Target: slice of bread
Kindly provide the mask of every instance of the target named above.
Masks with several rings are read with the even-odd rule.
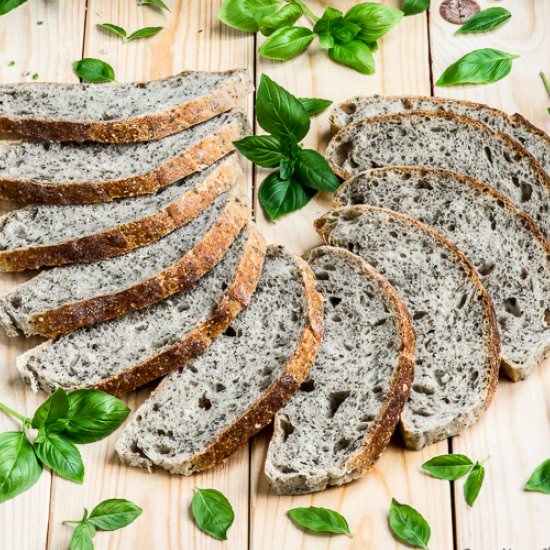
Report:
[[[59,387],[70,389],[81,387],[94,387],[115,394],[122,394],[175,370],[191,359],[203,353],[215,337],[228,328],[235,317],[248,302],[261,275],[266,243],[253,225],[243,230],[221,262],[191,288],[184,290],[157,304],[91,328],[83,328],[52,341],[48,341],[17,358],[17,365],[26,380],[34,389],[41,388],[50,392]]]
[[[492,186],[508,197],[521,209],[533,218],[548,238],[550,234],[550,178],[530,154],[506,134],[495,132],[479,121],[452,113],[411,111],[374,117],[348,125],[333,137],[327,148],[327,157],[340,176],[346,178],[371,168],[401,165],[415,165],[450,169],[478,179]]]
[[[119,198],[153,193],[170,185],[182,178],[205,168],[234,150],[233,142],[251,132],[243,113],[230,112],[158,141],[134,144],[122,144],[22,142],[0,147],[0,197],[22,203],[75,204],[106,202]]]
[[[136,248],[148,245],[178,228],[188,223],[218,197],[241,181],[243,174],[234,153],[207,169],[177,182],[156,194],[89,205],[37,205],[13,211],[0,218],[0,271],[18,271],[43,267],[95,261],[123,254]]]
[[[542,130],[534,126],[519,114],[510,115],[487,105],[464,100],[459,100],[439,97],[398,96],[392,97],[375,95],[367,97],[355,97],[336,106],[331,114],[330,120],[333,130],[337,131],[348,124],[373,116],[392,113],[415,110],[432,111],[445,111],[468,116],[484,123],[497,132],[503,132],[509,135],[531,153],[546,172],[550,174],[550,136]]]
[[[411,393],[401,417],[401,431],[408,448],[420,449],[427,445],[458,434],[477,420],[489,405],[497,384],[500,359],[499,341],[495,315],[490,298],[474,267],[459,249],[434,230],[410,217],[387,210],[366,206],[352,206],[330,212],[315,222],[317,230],[328,244],[344,247],[360,256],[384,276],[395,288],[412,314],[416,335],[416,370]]]
[[[304,262],[277,247],[271,247],[268,251],[262,276],[247,308],[242,311],[227,331],[216,339],[205,353],[162,381],[147,400],[133,415],[116,444],[116,450],[123,462],[140,467],[161,467],[173,473],[188,475],[216,466],[265,426],[298,389],[313,363],[322,335],[322,309],[321,298],[316,291],[312,273]]]
[[[504,370],[510,378],[516,381],[524,378],[533,371],[550,351],[550,245],[530,218],[521,212],[503,195],[474,179],[447,170],[416,167],[394,167],[371,170],[350,179],[339,188],[334,201],[335,206],[366,204],[401,212],[431,226],[463,250],[478,270],[494,304],[501,338]]]
[[[0,131],[36,137],[52,141],[88,141],[117,143],[156,140],[177,132],[239,106],[243,99],[253,89],[250,79],[244,69],[222,72],[206,72],[188,71],[165,79],[146,82],[130,83],[85,84],[43,83],[0,85]]]
[[[45,336],[52,336],[111,319],[128,312],[148,306],[194,284],[221,260],[249,218],[248,202],[240,197],[238,189],[221,194],[211,205],[188,223],[156,242],[123,255],[88,264],[77,264],[45,271],[3,296],[0,301],[0,323],[9,335],[16,335],[19,329],[25,334],[39,334]]]
[[[360,258],[341,248],[322,246],[308,253],[307,260],[317,279],[317,287],[324,300],[324,336],[318,354],[307,378],[290,402],[275,416],[273,436],[269,445],[265,466],[265,473],[272,489],[278,494],[303,494],[346,483],[362,475],[371,467],[388,444],[410,391],[414,374],[414,358],[415,338],[411,319],[405,306],[389,283]]]

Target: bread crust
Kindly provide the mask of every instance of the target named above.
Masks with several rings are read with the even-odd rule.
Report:
[[[211,94],[194,98],[168,110],[157,114],[145,115],[124,120],[86,122],[51,120],[31,118],[17,118],[0,116],[0,133],[11,133],[60,142],[67,141],[91,141],[107,143],[124,143],[157,140],[209,119],[217,115],[235,108],[252,89],[252,85],[246,71],[243,69],[226,71],[227,76]],[[175,76],[184,76],[197,71],[185,71]],[[143,83],[135,83],[137,88]]]
[[[195,188],[191,189],[155,213],[133,220],[96,233],[54,244],[0,251],[0,271],[11,272],[77,263],[92,262],[124,254],[134,249],[148,245],[186,224],[198,215],[221,194],[227,191],[236,185],[243,173],[235,157],[220,166]],[[11,212],[0,218],[0,223],[11,216]]]

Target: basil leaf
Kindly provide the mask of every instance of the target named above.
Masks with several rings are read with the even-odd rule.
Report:
[[[88,443],[100,440],[115,430],[127,417],[130,411],[124,402],[102,391],[82,389],[68,394],[69,409],[67,414],[68,422],[63,434],[75,443]]]
[[[266,168],[273,168],[279,165],[284,156],[281,150],[281,143],[279,139],[274,136],[249,136],[235,142],[234,144],[238,151],[251,161],[257,165]]]
[[[167,6],[163,0],[138,0],[137,2],[138,6],[143,6],[143,5],[166,10],[170,12],[171,11],[169,7]]]
[[[314,32],[318,34],[327,34],[331,35],[336,27],[343,21],[343,12],[331,7],[327,7],[324,12],[322,16],[315,24],[313,28]]]
[[[258,90],[256,105],[256,115],[259,125],[266,131],[284,140],[292,136],[298,141],[304,138],[310,127],[310,121],[307,113],[297,98],[269,78],[269,77],[263,73]]]
[[[68,396],[64,389],[59,388],[45,401],[44,401],[36,411],[32,420],[32,427],[36,429],[47,427],[49,428],[58,420],[65,417],[68,411],[69,405]]]
[[[524,486],[524,489],[528,491],[535,491],[547,494],[550,494],[550,458],[539,465],[534,471],[529,479]]]
[[[282,61],[290,59],[304,52],[314,39],[315,35],[311,30],[305,27],[296,27],[289,26],[280,28],[268,37],[258,50],[259,54],[268,59],[278,60]]]
[[[485,470],[483,466],[477,461],[467,478],[464,487],[464,493],[465,499],[468,505],[471,507],[477,498],[481,488],[484,478],[485,474]]]
[[[191,508],[192,514],[199,528],[206,533],[219,540],[227,540],[227,531],[234,521],[234,513],[231,505],[227,498],[220,492],[214,489],[197,489],[192,499]]]
[[[474,33],[484,32],[495,29],[509,19],[512,15],[508,10],[502,7],[490,7],[476,14],[472,17],[461,27],[457,30],[455,34]]]
[[[394,535],[401,541],[412,546],[421,548],[428,550],[428,545],[431,535],[431,530],[429,525],[420,513],[413,508],[405,504],[402,504],[393,498],[388,516],[389,525]]]
[[[93,58],[84,58],[84,59],[73,62],[73,67],[74,71],[83,81],[95,83],[100,83],[112,81],[115,79],[114,69],[107,63],[101,60]]]
[[[125,30],[121,27],[110,23],[105,23],[101,24],[97,24],[97,27],[101,29],[106,30],[115,34],[124,39],[126,38],[127,34]]]
[[[48,433],[41,430],[34,444],[34,449],[36,454],[42,463],[61,476],[73,482],[82,483],[84,478],[84,467],[80,453],[75,445],[67,439],[60,435],[55,433]]]
[[[304,184],[314,189],[322,191],[334,192],[338,188],[340,181],[334,173],[326,159],[315,150],[308,149],[300,150],[297,166],[297,173]]]
[[[303,10],[301,6],[294,2],[285,5],[275,13],[262,18],[258,24],[259,29],[264,36],[268,36],[281,27],[293,25],[303,14]]]
[[[0,0],[0,15],[4,15],[9,12],[23,4],[28,0]]]
[[[430,6],[430,0],[405,0],[402,9],[405,16],[415,15],[416,14],[421,13],[427,10]]]
[[[134,521],[143,511],[140,507],[128,500],[124,499],[108,499],[97,505],[92,511],[88,519],[97,528],[103,530],[110,531],[125,527]]]
[[[317,98],[300,98],[298,99],[310,117],[321,113],[327,109],[333,102],[329,100]]]
[[[481,84],[499,81],[510,73],[512,66],[512,60],[520,56],[488,48],[476,50],[464,56],[445,70],[436,83],[437,86],[450,86],[462,84]]]
[[[367,43],[374,42],[384,35],[401,20],[403,16],[403,12],[395,8],[381,4],[366,2],[353,7],[344,15],[345,20],[359,25],[361,29],[357,37],[361,40]]]
[[[280,163],[279,170],[279,175],[280,179],[284,180],[288,180],[293,175],[294,171],[294,162],[287,158],[283,158]]]
[[[373,74],[375,71],[375,65],[374,58],[368,46],[359,40],[355,40],[343,45],[339,44],[335,44],[333,48],[329,49],[329,54],[330,58],[339,63],[350,67],[364,74]]]
[[[93,525],[87,521],[81,521],[74,530],[71,539],[70,546],[70,550],[94,550],[93,538],[96,532],[96,531]]]
[[[265,17],[274,14],[280,6],[279,0],[224,0],[217,13],[217,17],[224,23],[229,26],[238,30],[246,32],[257,32],[259,29],[259,21]]]
[[[298,525],[316,533],[346,534],[350,536],[352,535],[346,520],[342,515],[335,511],[326,508],[316,507],[309,507],[307,508],[295,508],[288,511],[287,513],[292,520]]]
[[[260,203],[270,220],[274,220],[288,213],[298,210],[307,204],[315,193],[315,191],[305,188],[292,178],[285,180],[281,178],[279,172],[274,172],[266,177],[260,186],[258,195]]]
[[[127,40],[128,42],[137,39],[145,38],[154,36],[160,32],[164,27],[145,27],[140,29],[139,29],[128,36]]]
[[[318,35],[319,37],[319,44],[322,49],[329,49],[333,47],[334,47],[335,42],[333,36],[327,33],[323,33]]]
[[[422,464],[422,468],[436,478],[452,481],[460,478],[467,474],[472,469],[473,463],[469,458],[461,454],[448,454],[435,457]]]
[[[27,439],[23,432],[8,432],[0,434],[0,502],[3,502],[14,497],[28,489],[38,481],[42,471],[42,467],[36,456],[32,446]]]

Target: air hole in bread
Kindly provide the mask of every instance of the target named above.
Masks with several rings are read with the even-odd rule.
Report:
[[[341,105],[340,107],[343,112],[349,115],[351,115],[355,113],[357,109],[357,105],[355,103],[349,102]]]
[[[215,387],[215,391],[218,392],[222,392],[226,390],[226,386],[220,383],[216,383]]]
[[[334,153],[335,157],[334,161],[336,165],[341,166],[347,163],[351,159],[351,155],[354,149],[353,143],[349,141],[339,144]]]
[[[487,146],[485,147],[484,148],[484,152],[490,164],[493,164],[493,160],[492,153],[491,149]]]
[[[505,309],[505,310],[512,315],[516,317],[521,317],[523,314],[519,306],[516,297],[512,297],[507,299],[503,301]]]
[[[486,276],[490,274],[494,269],[495,267],[495,263],[493,262],[486,262],[479,266],[478,271],[481,276]]]
[[[329,297],[329,301],[332,306],[333,307],[337,307],[342,301],[342,299],[338,297],[334,296]]]
[[[281,428],[283,432],[283,442],[286,442],[288,438],[295,430],[294,426],[289,422],[286,420],[282,419],[280,423]]]
[[[299,390],[307,393],[312,392],[315,388],[315,383],[313,379],[308,379],[302,383]]]
[[[533,191],[531,185],[524,182],[522,182],[521,185],[521,202],[527,202],[531,200]]]
[[[417,310],[419,311],[415,311],[413,315],[413,320],[419,320],[427,316],[429,314],[425,311]]]
[[[234,337],[237,335],[236,331],[232,328],[234,327],[228,327],[223,333],[225,336]]]
[[[202,395],[198,402],[200,408],[204,409],[205,410],[209,410],[212,406],[212,402],[207,398],[205,394]]]
[[[351,440],[345,437],[338,440],[334,447],[334,452],[338,452],[344,450],[349,447],[350,443],[351,445]]]
[[[350,395],[350,391],[337,391],[339,392],[334,392],[330,394],[329,399],[329,403],[330,409],[329,418],[334,417],[339,408]]]

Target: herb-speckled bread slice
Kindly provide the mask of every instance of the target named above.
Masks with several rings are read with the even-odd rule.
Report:
[[[509,377],[516,381],[525,378],[544,358],[550,349],[550,327],[548,320],[550,309],[550,246],[532,220],[516,208],[506,197],[476,180],[447,170],[416,167],[395,167],[371,170],[350,179],[340,187],[335,197],[335,206],[364,204],[391,209],[411,216],[431,226],[462,249],[478,270],[494,304],[502,343],[503,367]]]
[[[401,417],[401,432],[408,447],[417,449],[457,434],[475,422],[489,405],[497,384],[500,355],[498,332],[491,300],[474,267],[459,249],[434,230],[410,217],[387,210],[366,206],[352,206],[330,212],[315,222],[319,233],[328,244],[344,247],[360,256],[384,276],[394,286],[411,313],[416,333],[416,370],[411,393]]]
[[[484,123],[497,132],[503,132],[509,135],[531,153],[546,172],[550,174],[550,136],[542,130],[534,126],[519,114],[510,115],[502,111],[486,105],[464,100],[460,100],[438,97],[398,96],[390,97],[376,95],[372,96],[352,98],[336,106],[331,114],[330,121],[333,128],[336,132],[348,124],[373,116],[413,110],[432,111],[445,111],[468,116]]]
[[[246,118],[242,113],[230,112],[157,141],[133,144],[70,143],[22,142],[0,147],[0,197],[22,203],[79,204],[106,202],[119,198],[149,194],[169,186],[178,180],[193,173],[204,169],[234,150],[233,142],[250,132]]]
[[[243,69],[223,72],[208,72],[188,71],[165,79],[133,83],[104,83],[99,90],[96,84],[37,83],[0,85],[0,132],[11,132],[54,141],[88,141],[118,143],[155,140],[177,132],[239,106],[243,99],[252,89],[251,81]]]
[[[163,238],[147,246],[136,249],[126,254],[97,262],[60,267],[45,271],[14,289],[0,299],[0,323],[9,335],[15,336],[20,329],[25,335],[36,334],[52,336],[111,319],[128,312],[148,306],[194,284],[221,260],[249,218],[248,202],[241,197],[237,188],[220,195],[195,218]]]
[[[508,197],[522,210],[533,218],[548,238],[550,234],[550,178],[531,155],[507,134],[497,133],[484,124],[471,118],[446,112],[410,111],[373,117],[348,125],[333,137],[327,148],[327,157],[340,176],[346,178],[369,169],[390,166],[409,165],[445,168],[473,177],[492,186]]]
[[[152,306],[90,328],[83,328],[30,350],[17,359],[17,365],[26,380],[32,387],[52,391],[59,387],[70,389],[81,387],[94,387],[115,394],[128,392],[154,379],[171,372],[205,351],[215,337],[228,328],[235,317],[247,304],[261,274],[266,244],[255,227],[251,225],[244,229],[221,261],[191,288],[182,291]]]
[[[189,222],[221,194],[236,185],[243,175],[234,153],[204,171],[188,177],[155,194],[103,203],[84,205],[36,205],[13,211],[0,218],[0,271],[13,271],[94,261],[123,254],[138,247],[146,246]]]
[[[140,467],[161,467],[173,473],[188,475],[208,469],[219,464],[269,422],[275,414],[299,388],[314,361],[322,334],[322,305],[310,270],[304,262],[277,247],[271,247],[266,257],[263,274],[247,308],[242,311],[227,331],[216,339],[205,353],[165,379],[131,418],[116,445],[117,452],[123,462]]]
[[[411,319],[405,306],[389,283],[360,258],[341,248],[322,246],[308,253],[307,260],[317,279],[317,287],[324,300],[324,337],[309,375],[291,401],[275,416],[273,436],[269,445],[265,466],[265,473],[272,488],[277,494],[302,494],[349,482],[365,473],[374,463],[388,444],[410,391],[414,374],[414,356],[415,338]]]

